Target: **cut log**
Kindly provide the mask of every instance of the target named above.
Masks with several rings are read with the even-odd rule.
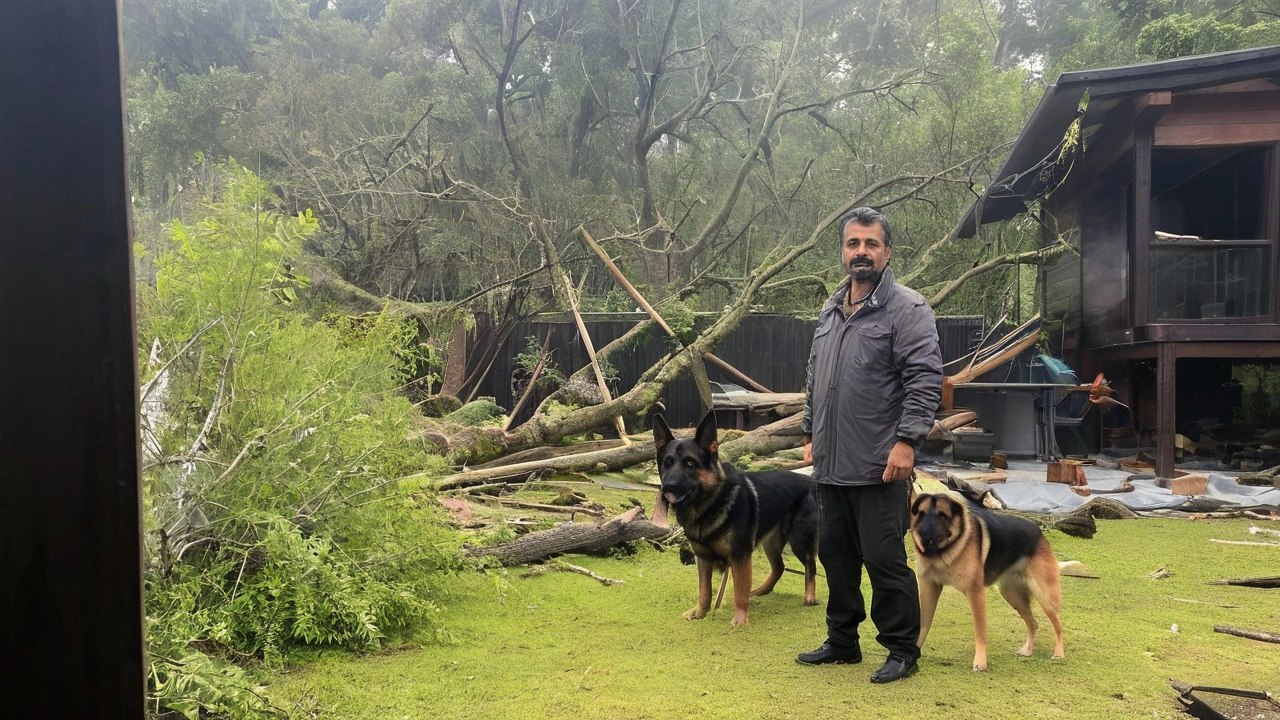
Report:
[[[1175,495],[1204,495],[1208,488],[1208,476],[1197,474],[1188,474],[1183,476],[1172,478],[1159,478],[1156,482],[1158,487],[1167,488]]]
[[[598,551],[620,544],[646,538],[653,540],[661,539],[672,533],[672,529],[656,526],[640,515],[640,508],[633,509],[602,524],[569,522],[548,530],[529,533],[512,542],[500,546],[467,549],[466,554],[475,557],[493,556],[505,565],[523,564],[570,552]]]
[[[1053,483],[1062,483],[1073,487],[1086,485],[1087,481],[1084,472],[1083,465],[1080,461],[1066,459],[1048,464],[1046,475],[1046,481]]]
[[[1206,584],[1215,585],[1224,585],[1263,588],[1280,588],[1280,576],[1261,576],[1255,577],[1236,578],[1212,581]]]
[[[1227,634],[1265,642],[1280,644],[1280,633],[1276,633],[1256,630],[1252,630],[1222,625],[1214,625],[1214,632]]]

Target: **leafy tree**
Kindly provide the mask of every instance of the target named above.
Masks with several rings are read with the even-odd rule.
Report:
[[[418,327],[389,315],[312,317],[297,308],[309,280],[295,270],[300,243],[318,229],[308,212],[288,217],[263,209],[266,186],[245,169],[229,164],[189,191],[205,198],[203,218],[171,224],[169,244],[157,258],[154,290],[143,295],[139,316],[144,346],[144,497],[147,510],[147,612],[152,621],[151,692],[157,703],[195,718],[204,711],[244,717],[271,713],[253,692],[249,677],[224,660],[280,662],[290,650],[305,646],[375,648],[386,637],[423,625],[432,616],[436,577],[453,564],[449,539],[434,524],[418,522],[424,510],[410,493],[420,488],[396,479],[439,464],[423,444],[406,440],[415,431],[416,411],[397,390],[406,380]]]

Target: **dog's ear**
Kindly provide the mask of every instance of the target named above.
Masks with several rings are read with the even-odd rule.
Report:
[[[929,499],[933,498],[932,494],[922,493],[915,496],[910,503],[910,513],[913,517],[921,514],[925,511],[923,507]]]
[[[717,454],[718,450],[718,433],[716,419],[713,411],[707,413],[702,420],[697,428],[695,437],[697,444],[709,453],[713,455]]]
[[[653,433],[656,448],[660,451],[665,445],[674,439],[673,434],[661,413],[653,415]]]

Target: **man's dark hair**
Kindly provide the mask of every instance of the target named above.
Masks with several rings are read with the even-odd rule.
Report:
[[[838,219],[839,237],[842,243],[844,230],[849,223],[855,222],[861,225],[870,225],[877,223],[882,227],[885,245],[892,246],[891,231],[887,218],[880,212],[870,207],[862,206],[848,211]]]

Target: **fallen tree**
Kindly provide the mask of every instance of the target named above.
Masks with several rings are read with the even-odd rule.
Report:
[[[468,470],[445,477],[436,484],[437,490],[448,490],[499,481],[521,482],[536,474],[549,474],[575,472],[603,472],[621,469],[656,459],[655,449],[651,441],[643,441],[629,445],[587,452]],[[754,430],[740,437],[724,442],[719,449],[722,460],[733,462],[747,455],[762,456],[803,445],[805,437],[800,429],[802,413],[797,414]],[[677,435],[687,435],[689,431],[679,431]]]
[[[596,551],[601,550],[623,543],[643,539],[657,540],[672,534],[672,528],[654,525],[642,516],[641,509],[636,507],[601,524],[569,522],[547,530],[529,533],[510,543],[493,547],[470,548],[466,554],[473,557],[493,557],[505,565],[513,565],[534,562],[562,553]]]

